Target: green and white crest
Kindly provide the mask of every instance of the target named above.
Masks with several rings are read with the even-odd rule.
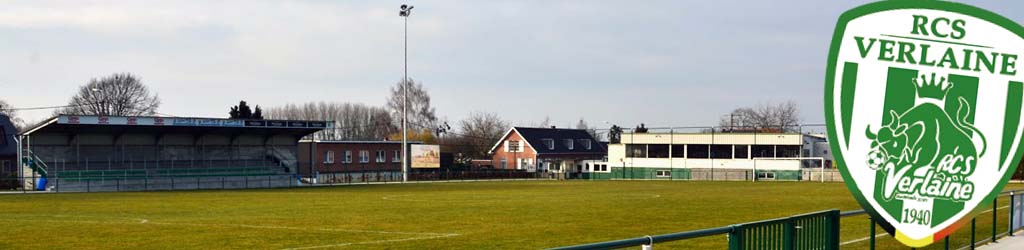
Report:
[[[839,19],[832,42],[826,73],[825,106],[830,143],[848,187],[861,204],[890,234],[908,246],[921,247],[942,239],[956,230],[982,209],[987,208],[1002,189],[1022,157],[1021,139],[1024,125],[1021,121],[1024,93],[1024,75],[1019,71],[1018,55],[1024,54],[1024,28],[1010,20],[988,11],[962,4],[936,1],[887,1],[860,6],[845,13]]]

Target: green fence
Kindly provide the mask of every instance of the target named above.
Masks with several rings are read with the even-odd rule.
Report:
[[[843,243],[840,243],[840,218],[867,215],[863,210],[843,212],[835,209],[811,213],[774,219],[699,230],[633,238],[554,248],[560,250],[611,249],[639,246],[644,246],[644,249],[651,249],[655,244],[721,235],[728,236],[728,250],[800,250],[804,249],[827,250],[838,250]],[[946,249],[973,249],[978,245],[996,241],[999,237],[1012,236],[1014,232],[1024,228],[1020,221],[1024,218],[1024,211],[1020,211],[1016,206],[1024,207],[1022,200],[1024,189],[1003,192],[992,203],[992,209],[985,212],[991,215],[991,232],[979,232],[990,229],[977,225],[976,220],[984,217],[980,215],[972,220],[969,227],[965,227],[959,230],[969,234],[969,241],[961,247],[951,246],[949,236],[934,244]],[[1000,199],[1009,200],[1009,205],[1004,228],[1000,228],[1001,221],[999,210]],[[875,249],[876,236],[874,220],[869,218],[871,225],[868,240],[868,249]]]
[[[763,250],[806,249],[837,250],[839,246],[839,224],[840,214],[838,209],[794,216],[786,218],[755,222],[736,225],[729,235],[729,249],[736,250]]]
[[[651,246],[657,243],[682,240],[724,234],[728,235],[730,250],[773,250],[808,249],[835,250],[839,249],[839,225],[840,213],[838,209],[762,221],[746,223],[723,227],[654,236],[647,236],[629,239],[564,247],[554,248],[560,250],[595,249],[611,249],[645,245]]]

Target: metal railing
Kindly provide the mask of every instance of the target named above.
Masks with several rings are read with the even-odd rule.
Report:
[[[863,210],[841,212],[837,210],[827,210],[818,212],[768,220],[697,230],[593,243],[552,248],[558,250],[612,249],[641,246],[646,250],[652,249],[654,244],[687,240],[719,235],[728,235],[728,249],[733,250],[760,249],[820,249],[831,250],[840,248],[840,218],[869,215]],[[1010,236],[1024,227],[1024,212],[1020,208],[1024,206],[1024,189],[1003,192],[993,200],[991,212],[992,222],[990,235],[982,235],[984,239],[978,240],[978,228],[977,221],[981,215],[972,219],[969,229],[970,239],[966,245],[956,248],[951,248],[949,235],[942,240],[943,249],[975,249],[976,246],[990,242],[996,242],[1000,237]],[[1005,231],[998,229],[999,197],[1009,198],[1008,226]],[[868,218],[870,222],[868,241],[869,248],[873,250],[876,246],[876,224],[874,219]]]

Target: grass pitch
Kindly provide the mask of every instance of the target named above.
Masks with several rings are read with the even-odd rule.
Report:
[[[714,227],[830,209],[855,210],[860,208],[842,183],[777,182],[603,181],[517,181],[503,182],[430,183],[393,185],[368,185],[283,189],[13,195],[0,195],[0,226],[0,249],[448,249],[536,249]],[[866,249],[867,240],[856,241],[868,236],[868,220],[864,215],[842,219],[843,249]],[[701,239],[656,245],[668,249],[725,249],[726,236],[714,236]],[[991,213],[979,216],[978,240],[987,237],[991,231]],[[903,249],[893,240],[887,236],[878,238],[879,249]],[[969,235],[963,230],[954,236],[954,245],[965,244]],[[1006,208],[999,210],[999,230],[1005,230]]]

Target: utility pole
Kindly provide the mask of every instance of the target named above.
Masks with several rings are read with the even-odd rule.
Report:
[[[408,182],[408,174],[407,170],[408,166],[408,130],[407,126],[408,120],[408,94],[409,90],[408,79],[408,59],[408,17],[411,13],[413,6],[409,6],[404,4],[400,6],[401,9],[399,14],[404,20],[404,64],[402,85],[403,93],[402,135],[402,163],[401,161],[402,182]]]

